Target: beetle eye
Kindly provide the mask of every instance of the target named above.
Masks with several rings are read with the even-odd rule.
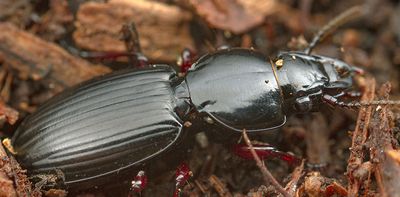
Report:
[[[301,112],[308,112],[312,110],[312,103],[309,97],[307,96],[305,97],[301,97],[296,99],[295,104],[294,106],[296,111]]]

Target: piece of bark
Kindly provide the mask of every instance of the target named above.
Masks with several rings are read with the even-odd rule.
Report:
[[[220,29],[232,31],[234,33],[238,34],[243,33],[256,26],[261,24],[266,16],[275,13],[277,6],[277,2],[273,0],[266,0],[262,1],[254,0],[217,0],[219,1],[211,0],[190,0],[191,5],[195,8],[196,12],[207,22],[212,26]]]
[[[396,148],[395,144],[396,140],[393,135],[391,127],[391,122],[393,118],[389,110],[389,106],[385,106],[380,106],[376,107],[375,113],[373,114],[370,125],[370,136],[368,141],[367,146],[370,151],[370,157],[372,162],[377,163],[377,167],[375,172],[375,176],[379,190],[381,196],[400,196],[400,164],[394,159],[393,154],[394,148]],[[378,94],[385,99],[388,99],[391,87],[389,83],[385,83],[381,88]],[[391,152],[391,155],[387,154]]]
[[[0,54],[4,59],[4,63],[8,65],[12,68],[18,70],[21,78],[31,78],[35,80],[39,80],[55,93],[59,92],[66,87],[71,86],[83,81],[105,73],[111,72],[109,68],[101,65],[94,65],[83,59],[73,56],[60,47],[52,43],[47,42],[35,36],[20,29],[9,23],[0,23]]]
[[[122,35],[121,32],[122,25],[132,22],[134,22],[139,33],[139,39],[143,53],[151,59],[159,61],[174,61],[184,48],[193,48],[193,42],[190,35],[189,28],[189,23],[191,19],[191,14],[177,7],[157,2],[138,0],[112,0],[107,3],[103,3],[89,2],[82,5],[77,14],[76,30],[73,35],[75,41],[78,46],[82,48],[94,51],[117,52],[126,52],[126,48],[124,42],[120,39]]]
[[[306,194],[311,197],[315,197],[322,196],[323,190],[323,188],[322,188],[325,182],[325,179],[323,178],[319,172],[309,172],[307,176],[304,181],[305,189]]]
[[[297,11],[284,4],[274,0],[265,0],[261,1],[257,0],[189,0],[190,5],[194,8],[197,14],[201,17],[212,27],[233,32],[233,33],[238,34],[244,33],[261,24],[264,22],[265,18],[273,15],[276,16],[292,29],[299,29],[299,24],[300,22],[299,17],[294,17],[298,15]]]
[[[334,182],[332,183],[326,187],[324,192],[326,197],[337,196],[347,196],[348,194],[347,190],[343,186],[336,182]]]
[[[5,197],[16,197],[17,195],[17,193],[14,187],[14,184],[12,180],[9,176],[8,174],[10,173],[11,169],[9,162],[9,159],[2,145],[0,143],[0,157],[2,158],[0,161],[0,196]]]
[[[399,196],[400,194],[400,161],[395,158],[393,158],[393,155],[390,155],[390,152],[397,151],[398,157],[400,156],[399,150],[390,150],[385,152],[385,158],[383,162],[379,164],[378,165],[377,173],[374,175],[378,176],[376,180],[381,180],[381,183],[378,183],[379,188],[380,186],[382,196],[386,196],[385,195],[389,197],[394,196]]]
[[[12,125],[15,124],[18,119],[19,115],[19,112],[16,110],[8,106],[4,103],[0,101],[0,120],[4,119],[7,122]]]
[[[363,145],[367,139],[368,133],[368,126],[370,121],[372,110],[372,106],[367,107],[361,107],[359,111],[355,130],[352,134],[352,145],[350,148],[350,155],[348,161],[347,172],[348,182],[349,180],[348,189],[348,197],[359,196],[359,190],[362,186],[366,186],[366,182],[359,177],[357,177],[355,172],[361,167],[364,160],[364,156]],[[363,88],[364,88],[363,95],[361,98],[361,102],[369,102],[373,100],[375,95],[375,79],[371,78],[366,78]]]
[[[7,21],[12,23],[16,25],[16,26],[23,27],[27,25],[32,19],[32,17],[35,7],[34,9],[33,3],[28,0],[1,0],[0,3],[0,21]]]
[[[73,15],[69,9],[68,2],[67,0],[53,0],[49,2],[49,10],[42,16],[38,22],[33,24],[33,26],[28,30],[32,33],[39,36],[44,39],[49,41],[53,41],[61,39],[67,32],[68,23],[69,24],[73,22]]]

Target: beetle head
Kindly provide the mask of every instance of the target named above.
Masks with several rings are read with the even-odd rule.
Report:
[[[286,111],[294,113],[304,113],[318,110],[322,102],[323,104],[322,97],[327,92],[332,92],[332,95],[336,95],[347,89],[351,88],[353,83],[353,77],[354,73],[360,73],[361,70],[347,64],[338,60],[322,56],[312,56],[294,52],[289,52],[287,53],[283,53],[278,56],[278,60],[274,62],[273,67],[275,68],[277,75],[277,80],[281,89],[281,93],[285,99],[284,106]]]

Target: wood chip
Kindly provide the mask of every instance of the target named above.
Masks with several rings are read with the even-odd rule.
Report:
[[[291,175],[291,180],[286,184],[285,189],[291,196],[295,196],[296,193],[298,189],[298,184],[300,179],[304,174],[304,159],[299,167],[298,165],[293,171]]]
[[[193,43],[189,31],[189,22],[191,19],[191,14],[177,7],[157,2],[138,0],[112,0],[107,3],[101,3],[89,2],[82,5],[77,14],[76,30],[73,35],[75,41],[78,46],[85,49],[94,51],[119,52],[126,52],[125,44],[120,39],[122,25],[132,22],[136,24],[140,39],[140,43],[144,54],[151,59],[156,59],[159,61],[174,61],[184,48],[193,48]]]
[[[20,77],[25,77],[39,80],[55,93],[59,92],[66,87],[74,85],[80,82],[111,71],[109,68],[101,65],[94,65],[80,58],[71,55],[63,49],[56,45],[45,41],[16,27],[9,23],[0,23],[0,56],[3,56],[5,64],[7,64],[14,69],[18,70]]]
[[[332,183],[326,187],[325,191],[325,195],[326,197],[337,196],[347,196],[348,194],[347,190],[343,186],[336,182],[334,182]]]
[[[191,5],[194,7],[198,15],[199,15],[207,22],[213,27],[225,30],[231,31],[237,34],[243,33],[256,26],[261,24],[264,20],[265,17],[273,14],[277,12],[278,7],[278,3],[273,0],[265,0],[261,1],[255,0],[190,0]]]
[[[15,124],[18,119],[19,115],[18,111],[17,111],[14,109],[1,102],[0,103],[0,115],[3,116],[4,114],[5,119],[8,123],[12,125]]]
[[[226,187],[217,176],[213,175],[211,175],[208,180],[210,183],[221,197],[232,197],[232,195]]]
[[[304,183],[305,187],[305,191],[307,195],[311,197],[315,197],[322,196],[322,187],[324,183],[324,179],[319,172],[310,172],[306,178],[305,179]]]

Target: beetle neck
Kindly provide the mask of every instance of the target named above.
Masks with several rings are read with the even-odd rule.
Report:
[[[180,80],[182,81],[175,82],[175,84],[173,86],[174,95],[176,103],[175,111],[181,119],[183,119],[189,114],[193,107],[192,108],[193,105],[190,99],[190,95],[189,90],[187,84],[185,80]]]
[[[283,69],[277,69],[276,71],[275,69],[276,75],[276,79],[278,83],[282,97],[283,97],[283,103],[282,107],[283,109],[286,113],[291,111],[291,109],[287,107],[292,105],[291,104],[295,98],[296,92],[296,90],[290,82],[289,77],[288,79],[287,72]]]

